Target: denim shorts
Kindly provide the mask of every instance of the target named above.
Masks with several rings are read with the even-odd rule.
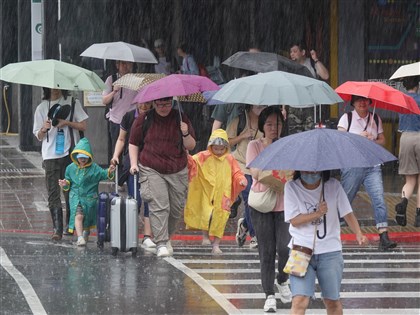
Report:
[[[321,296],[326,299],[333,300],[339,300],[340,294],[341,283],[344,265],[343,255],[341,251],[337,251],[326,253],[313,255],[310,261],[306,275],[302,278],[290,275],[290,284],[292,296],[297,296],[295,295],[314,297],[315,291],[315,278],[317,278],[321,289]]]

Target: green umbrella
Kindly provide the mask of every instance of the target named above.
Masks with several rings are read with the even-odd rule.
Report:
[[[93,72],[75,65],[51,59],[49,60],[41,60],[13,63],[6,65],[0,69],[0,79],[8,82],[22,84],[45,87],[49,88],[67,90],[94,91],[98,91],[106,89],[106,86],[99,76]]]

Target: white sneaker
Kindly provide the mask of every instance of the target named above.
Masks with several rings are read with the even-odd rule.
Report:
[[[77,246],[86,246],[86,241],[82,236],[76,243]]]
[[[162,246],[157,249],[157,257],[166,257],[170,256],[170,254],[166,246]]]
[[[166,244],[166,247],[169,253],[169,255],[173,255],[173,248],[170,240],[168,240]]]
[[[280,294],[280,299],[282,303],[290,303],[292,300],[292,294],[289,287],[288,281],[285,282],[281,284],[278,284],[276,283],[277,286]]]
[[[156,248],[156,244],[149,238],[145,238],[142,243],[142,246],[146,248]]]
[[[266,300],[264,306],[264,312],[276,312],[277,304],[276,305],[276,300],[274,295],[269,295]]]
[[[249,245],[250,249],[254,249],[258,248],[258,244],[257,237],[255,236],[253,237],[252,237]]]

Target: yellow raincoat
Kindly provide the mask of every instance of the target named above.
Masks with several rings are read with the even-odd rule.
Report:
[[[240,181],[246,182],[246,179],[234,157],[230,153],[228,148],[225,154],[219,157],[213,154],[211,149],[211,145],[216,138],[223,138],[228,144],[228,138],[226,132],[221,129],[217,129],[212,134],[209,141],[209,145],[207,151],[202,151],[192,156],[188,155],[189,179],[189,187],[187,200],[184,215],[185,222],[188,229],[208,230],[209,235],[221,238],[223,236],[225,228],[230,212],[230,207],[240,193],[245,187],[240,185]]]

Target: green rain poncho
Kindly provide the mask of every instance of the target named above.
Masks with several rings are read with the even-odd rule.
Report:
[[[99,182],[108,179],[113,179],[114,173],[110,174],[108,169],[103,169],[97,164],[93,162],[92,150],[89,142],[86,138],[82,138],[71,153],[71,158],[73,163],[66,167],[65,178],[68,184],[62,188],[66,191],[70,190],[69,194],[70,202],[70,214],[69,231],[73,232],[75,228],[75,219],[77,206],[80,204],[84,215],[83,228],[86,229],[94,228],[96,225],[97,207],[98,191]],[[83,167],[80,166],[76,157],[79,153],[86,154],[89,158],[88,163]]]

